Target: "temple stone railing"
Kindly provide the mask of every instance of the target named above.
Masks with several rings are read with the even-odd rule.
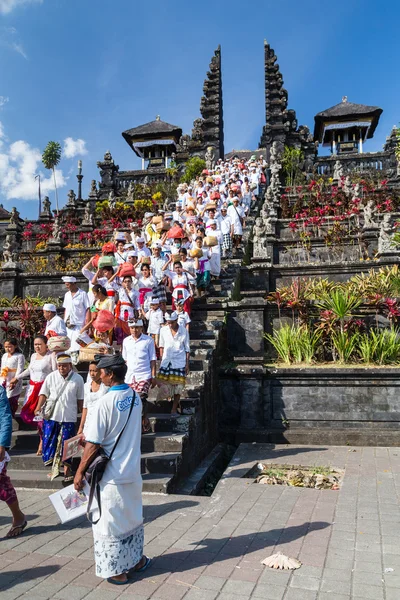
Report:
[[[318,158],[315,163],[315,169],[319,175],[324,175],[333,176],[335,172],[335,164],[338,160],[341,164],[344,175],[356,172],[361,173],[371,171],[377,171],[388,172],[389,177],[391,172],[396,173],[396,160],[394,154],[388,151],[380,151],[380,152],[357,154],[350,154],[334,155]]]
[[[164,166],[143,171],[142,170],[124,171],[119,172],[116,176],[116,189],[128,189],[130,184],[147,184],[170,181]]]

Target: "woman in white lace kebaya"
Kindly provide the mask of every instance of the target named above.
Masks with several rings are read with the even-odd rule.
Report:
[[[47,337],[43,335],[37,335],[34,341],[34,346],[35,352],[32,354],[28,368],[18,374],[11,380],[10,385],[22,385],[22,379],[29,375],[29,385],[26,391],[24,403],[21,412],[21,419],[26,423],[32,425],[35,416],[34,412],[36,408],[41,388],[47,375],[56,370],[57,366],[55,354],[48,350],[47,341]],[[42,442],[42,421],[37,421],[37,425],[40,438],[40,442],[37,454],[41,456]]]

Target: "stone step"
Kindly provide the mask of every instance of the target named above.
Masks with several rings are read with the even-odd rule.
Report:
[[[143,435],[141,439],[141,448],[142,452],[180,452],[187,438],[187,434],[154,432]],[[11,457],[19,453],[23,454],[32,451],[36,452],[39,442],[39,436],[36,431],[17,431],[12,434]]]
[[[151,427],[151,429],[154,433],[163,432],[167,432],[185,434],[189,433],[192,418],[191,415],[184,415],[176,417],[169,414],[165,414],[161,413],[156,415],[149,415],[149,419]]]
[[[161,400],[156,402],[149,397],[148,405],[148,414],[166,414],[170,411],[172,406],[172,402],[165,400]],[[181,408],[185,414],[193,414],[198,406],[200,400],[198,396],[194,398],[184,398],[180,400],[180,404]]]
[[[55,490],[63,488],[62,477],[59,477],[52,481],[47,476],[48,471],[34,470],[27,471],[19,470],[8,470],[8,473],[15,488],[21,488]],[[146,473],[142,475],[144,492],[159,493],[170,493],[173,488],[174,475],[162,473]]]
[[[192,323],[190,326],[191,327],[194,322],[199,321],[204,321],[208,319],[214,319],[218,320],[224,318],[224,310],[221,309],[217,310],[211,310],[209,311],[201,309],[192,311],[191,315]]]
[[[223,321],[223,317],[220,319],[210,318],[204,321],[193,321],[190,325],[191,329],[190,330],[190,335],[194,335],[196,332],[207,331],[214,331],[222,328],[224,324]]]
[[[181,458],[181,452],[148,452],[141,455],[141,473],[171,473],[176,474]],[[13,471],[39,471],[44,470],[48,473],[50,469],[43,464],[42,457],[37,456],[35,452],[22,452],[14,451],[11,455],[11,459],[10,463]]]

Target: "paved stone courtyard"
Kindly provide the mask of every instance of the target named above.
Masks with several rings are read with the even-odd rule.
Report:
[[[95,600],[131,599],[190,600],[246,600],[250,598],[268,600],[346,600],[353,598],[380,600],[400,600],[400,520],[399,501],[400,471],[400,448],[318,447],[275,446],[259,444],[242,444],[211,497],[144,495],[146,553],[154,558],[153,567],[128,585],[117,587],[95,577],[91,530],[84,520],[62,525],[58,523],[45,491],[19,491],[19,499],[29,519],[29,526],[23,536],[12,540],[0,540],[0,600],[28,599]],[[346,469],[343,487],[339,492],[254,484],[243,476],[257,461],[304,466],[334,466]],[[304,565],[295,572],[277,572],[263,566],[260,561],[278,550],[299,558]],[[8,510],[3,504],[0,508],[0,538],[7,533],[10,523]]]

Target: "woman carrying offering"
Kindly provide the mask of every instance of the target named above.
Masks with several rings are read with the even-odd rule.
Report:
[[[35,412],[37,405],[41,388],[47,375],[56,370],[57,370],[56,355],[48,350],[47,341],[47,337],[43,335],[37,335],[34,341],[34,346],[35,352],[32,354],[28,368],[14,377],[9,384],[15,385],[22,380],[25,376],[29,375],[30,379],[26,392],[24,403],[21,412],[21,419],[29,425],[33,424],[35,417]],[[40,441],[37,453],[39,457],[42,453],[42,429],[43,421],[37,419],[36,423],[40,437]]]
[[[145,305],[146,296],[152,293],[153,287],[157,285],[156,279],[151,275],[150,268],[149,264],[142,264],[140,270],[141,274],[137,276],[139,295],[139,301],[140,305],[143,315],[147,307]]]
[[[172,264],[172,256],[163,268],[170,281],[170,288],[172,292],[172,309],[175,310],[177,300],[184,300],[184,310],[190,315],[192,300],[193,300],[192,287],[195,282],[194,277],[188,272],[183,269],[182,263],[178,261],[173,264],[173,271],[167,268]]]

